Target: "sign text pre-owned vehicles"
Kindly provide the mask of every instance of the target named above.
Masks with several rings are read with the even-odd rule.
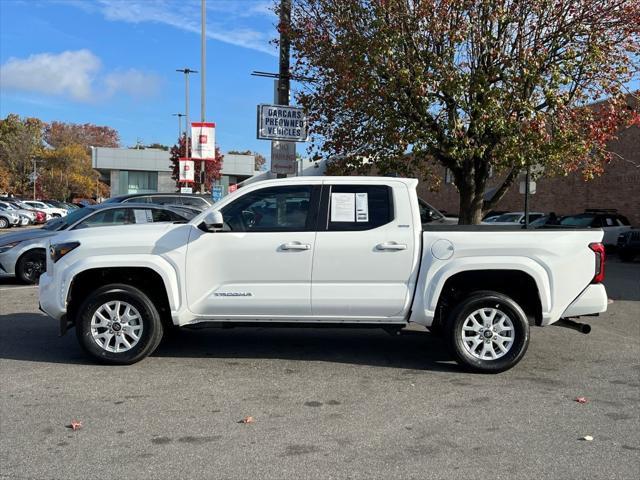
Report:
[[[522,358],[529,343],[529,325],[549,325],[562,319],[606,311],[607,297],[603,284],[604,256],[601,230],[555,229],[529,230],[513,227],[431,225],[416,194],[417,180],[370,177],[302,177],[260,182],[241,188],[186,224],[131,226],[125,231],[113,226],[108,235],[98,230],[62,232],[50,245],[46,272],[40,279],[41,308],[60,322],[62,332],[74,325],[81,345],[90,355],[107,363],[130,364],[150,354],[159,344],[164,328],[208,322],[237,326],[261,322],[266,326],[321,324],[402,328],[412,321],[445,334],[459,363],[477,371],[496,372],[510,368]]]

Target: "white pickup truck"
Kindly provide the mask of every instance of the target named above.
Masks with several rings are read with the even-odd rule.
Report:
[[[563,319],[606,312],[607,296],[603,284],[605,256],[601,230],[553,229],[524,230],[520,227],[452,226],[430,221],[439,217],[416,194],[417,180],[379,177],[300,177],[255,183],[236,191],[188,223],[118,226],[64,232],[51,240],[46,273],[40,277],[40,308],[60,323],[61,334],[74,325],[81,345],[91,356],[110,364],[132,364],[154,352],[166,330],[207,322],[215,326],[280,326],[305,325],[368,326],[399,330],[413,322],[444,335],[459,363],[473,371],[501,372],[515,365],[527,351],[530,325],[545,326],[559,321],[585,331],[589,326]]]

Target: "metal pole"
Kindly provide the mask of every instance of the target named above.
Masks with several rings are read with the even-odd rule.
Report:
[[[178,140],[179,142],[182,136],[182,122],[181,118],[185,116],[184,114],[180,113],[175,113],[171,115],[178,117],[178,129],[179,135]]]
[[[527,166],[525,178],[525,195],[524,210],[525,224],[525,228],[529,228],[529,196],[530,192],[529,188],[530,180],[530,166]]]
[[[202,0],[201,3],[201,122],[205,122],[206,102],[206,0]],[[206,177],[205,160],[201,160],[201,184],[200,193],[204,195],[205,189]]]
[[[289,105],[289,93],[290,83],[289,79],[290,59],[290,41],[289,34],[291,18],[291,0],[281,0],[279,16],[280,26],[279,73],[279,96],[278,103],[281,105]]]
[[[186,133],[185,137],[185,158],[189,158],[188,152],[190,132],[190,126],[189,103],[189,73],[198,73],[197,71],[187,68],[183,69],[176,69],[177,72],[181,72],[185,74],[185,115],[186,119],[185,132]]]
[[[291,0],[281,0],[280,4],[279,21],[280,40],[279,43],[279,64],[278,87],[278,99],[277,103],[281,105],[289,105],[290,71],[290,42],[289,35],[291,15]],[[277,174],[277,178],[286,178],[286,174]]]
[[[185,158],[189,158],[189,144],[190,132],[189,97],[189,69],[186,69],[185,74],[185,103],[186,131],[185,154]]]
[[[36,164],[36,160],[34,156],[33,161],[33,198],[34,202],[36,199],[36,185],[37,179]]]

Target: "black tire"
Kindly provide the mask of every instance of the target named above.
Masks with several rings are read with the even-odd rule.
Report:
[[[16,263],[16,277],[22,282],[28,284],[36,284],[38,281],[40,276],[46,269],[46,254],[44,250],[40,249],[34,249],[23,253]]]
[[[9,222],[6,218],[2,217],[0,217],[0,229],[9,228]]]
[[[505,371],[516,365],[522,358],[526,352],[529,342],[529,323],[526,315],[520,306],[511,298],[501,293],[492,291],[479,291],[473,293],[465,300],[460,303],[451,313],[447,321],[446,330],[449,344],[458,363],[462,366],[472,371],[482,373],[497,373]],[[467,347],[463,339],[463,326],[468,317],[473,313],[484,308],[493,309],[507,316],[513,325],[513,341],[508,351],[498,358],[494,359],[487,359],[479,358],[470,352],[471,347]],[[491,337],[487,338],[482,334],[478,334],[478,340],[483,339],[477,346],[482,347],[489,339],[488,346],[493,347]],[[482,356],[478,350],[476,350],[476,355]],[[493,332],[486,335],[496,335]]]
[[[76,334],[82,348],[92,357],[102,363],[117,365],[127,365],[135,363],[150,355],[157,348],[163,337],[163,327],[160,315],[152,302],[144,292],[132,286],[124,284],[112,284],[101,287],[90,294],[78,311],[76,317]],[[91,327],[91,321],[94,314],[101,306],[110,301],[119,301],[126,302],[139,311],[142,325],[142,331],[139,341],[129,350],[122,352],[110,352],[97,343],[92,336]],[[124,337],[124,328],[122,332]]]

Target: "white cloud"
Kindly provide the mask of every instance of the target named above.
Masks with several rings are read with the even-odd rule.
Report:
[[[101,69],[101,60],[89,51],[84,49],[76,51],[68,51],[58,54],[45,53],[32,55],[25,59],[10,58],[5,64],[0,67],[0,86],[3,88],[57,95],[64,95],[80,101],[86,101],[92,98],[93,91],[92,87],[96,73]]]
[[[271,9],[272,2],[268,0],[250,2],[213,0],[207,3],[207,37],[223,42],[276,56],[277,52],[269,42],[276,33],[273,24],[276,20]],[[162,0],[97,0],[93,2],[78,2],[78,0],[57,0],[61,3],[80,8],[90,13],[97,12],[103,15],[107,20],[131,23],[156,23],[199,34],[201,29],[200,8],[200,0],[182,0],[178,1]],[[255,29],[255,23],[261,24],[262,30]]]
[[[66,97],[82,102],[94,102],[110,98],[121,93],[134,97],[140,97],[152,95],[158,91],[160,81],[156,75],[142,72],[134,69],[104,73],[101,59],[86,48],[75,51],[65,51],[59,54],[51,53],[34,54],[25,59],[11,58],[0,68],[0,88]]]

